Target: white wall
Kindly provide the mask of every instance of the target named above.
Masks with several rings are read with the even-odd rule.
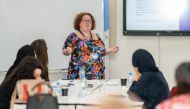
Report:
[[[20,47],[25,44],[30,44],[34,39],[42,38],[46,40],[48,46],[49,64],[49,69],[52,70],[66,68],[68,67],[70,56],[63,56],[62,51],[62,47],[65,40],[68,35],[72,32],[74,32],[73,26],[73,22],[74,18],[78,13],[83,12],[88,12],[92,13],[96,20],[96,28],[93,32],[97,32],[100,36],[105,42],[108,40],[104,38],[104,31],[103,8],[103,0],[44,0],[28,0],[30,1],[22,0],[16,0],[18,1],[10,0],[0,0],[0,41],[0,49],[1,53],[0,60],[0,84],[4,77],[5,73],[8,69],[13,63],[17,52]],[[61,78],[64,74],[57,74],[53,73],[49,75],[51,81]],[[106,45],[109,43],[104,43]]]
[[[0,0],[0,41],[0,49],[1,53],[0,60],[0,83],[4,78],[4,74],[8,69],[13,63],[17,52],[20,47],[25,44],[30,44],[34,40],[41,38],[45,39],[47,43],[48,48],[49,64],[49,69],[52,70],[68,68],[68,64],[69,62],[70,56],[64,56],[62,53],[62,47],[65,40],[70,33],[74,31],[73,25],[73,21],[76,15],[81,12],[88,12],[92,13],[96,20],[96,27],[94,32],[98,33],[104,42],[107,47],[108,43],[108,38],[105,38],[104,27],[103,0],[28,0],[30,1],[22,0],[16,0],[18,1],[10,0]],[[58,76],[52,73],[52,78],[50,74],[50,80],[55,79],[61,78],[63,76]],[[109,66],[107,64],[110,61],[107,61],[106,65],[108,69]]]
[[[190,49],[189,51],[190,45],[190,37],[167,36],[158,37],[158,36],[129,36],[124,36],[123,33],[123,0],[110,0],[110,2],[116,2],[116,10],[115,15],[111,16],[112,17],[116,16],[114,21],[114,18],[109,18],[112,20],[109,22],[115,22],[116,24],[116,33],[111,33],[110,34],[110,45],[117,45],[121,48],[118,54],[110,56],[110,78],[118,78],[125,77],[127,76],[127,72],[132,71],[133,71],[131,61],[132,54],[135,50],[140,48],[144,48],[150,51],[155,59],[156,62],[160,70],[162,71],[166,78],[169,84],[170,88],[175,84],[174,79],[174,74],[176,66],[180,63],[184,61],[190,61]],[[110,25],[110,31],[115,28]],[[110,11],[114,12],[112,8]],[[116,38],[114,35],[116,34]],[[115,39],[117,40],[112,40]]]
[[[49,64],[49,70],[56,69],[68,68],[68,64],[69,62],[70,56],[63,56],[62,51],[63,44],[65,40],[70,33],[75,31],[73,27],[73,22],[76,15],[81,12],[88,12],[92,13],[96,20],[96,29],[93,31],[98,33],[103,40],[105,40],[104,35],[104,28],[103,5],[103,0],[45,0],[0,0],[0,49],[1,53],[0,60],[0,71],[7,71],[10,66],[12,65],[15,58],[17,52],[20,47],[25,44],[29,44],[33,41],[39,38],[44,38],[47,43],[48,48]]]
[[[110,7],[109,12],[110,21],[109,26],[110,24],[110,44],[111,46],[116,44],[120,47],[120,51],[115,55],[111,55],[110,58],[110,78],[117,78],[126,77],[127,73],[127,72],[132,71],[131,58],[132,54],[136,49],[140,48],[144,48],[149,50],[153,55],[160,69],[164,74],[171,88],[174,84],[174,72],[176,67],[180,62],[185,61],[190,61],[190,49],[189,51],[190,45],[190,37],[161,37],[153,36],[155,37],[148,36],[138,37],[140,36],[133,37],[123,36],[123,31],[122,33],[123,27],[123,0],[109,0]],[[51,74],[50,75],[51,80],[55,80],[61,76],[62,76],[62,74],[58,75],[55,73]],[[4,75],[0,75],[0,81],[2,80]]]

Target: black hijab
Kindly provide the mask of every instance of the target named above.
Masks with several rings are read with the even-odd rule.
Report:
[[[159,70],[156,66],[155,62],[152,55],[146,50],[144,49],[140,49],[136,50],[133,54],[132,59],[132,64],[134,67],[138,67],[139,73],[141,73],[141,74],[145,72],[159,72]]]
[[[29,56],[33,56],[34,57],[35,56],[33,47],[32,47],[29,45],[24,45],[24,46],[20,48],[17,54],[16,59],[14,62],[15,63],[11,66],[6,75],[5,78],[9,75],[10,75],[12,71],[21,61],[24,57]]]
[[[139,49],[135,51],[132,57],[132,62],[133,66],[138,68],[139,73],[141,73],[140,79],[138,81],[134,81],[130,88],[128,93],[130,98],[131,95],[129,94],[133,93],[137,95],[144,103],[144,106],[148,109],[154,109],[157,104],[166,99],[170,96],[169,91],[168,85],[162,73],[156,66],[155,62],[152,55],[146,50],[142,49]]]

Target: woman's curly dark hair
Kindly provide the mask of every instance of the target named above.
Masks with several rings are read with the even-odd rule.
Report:
[[[83,16],[88,15],[91,17],[92,22],[92,26],[91,30],[94,30],[96,26],[95,20],[94,16],[90,13],[86,12],[82,12],[76,15],[78,16],[75,17],[74,24],[74,29],[76,30],[80,30],[80,26],[79,25],[83,17]]]

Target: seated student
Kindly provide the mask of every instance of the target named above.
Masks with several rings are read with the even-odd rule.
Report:
[[[15,60],[13,65],[11,66],[7,72],[7,73],[5,77],[5,78],[9,76],[15,67],[20,63],[23,58],[27,56],[31,56],[35,57],[35,52],[33,48],[34,47],[32,47],[29,45],[25,45],[23,46],[19,49],[17,53],[16,60]]]
[[[35,50],[36,55],[37,59],[39,59],[42,64],[42,66],[44,70],[43,74],[42,75],[43,79],[44,77],[46,81],[49,81],[48,68],[48,56],[47,49],[47,45],[44,39],[38,39],[34,41],[31,43],[31,45]]]
[[[166,99],[170,97],[169,89],[168,85],[161,71],[157,68],[154,60],[152,55],[147,51],[143,49],[138,49],[133,53],[132,60],[132,64],[134,68],[134,80],[132,84],[129,89],[128,94],[131,99],[133,96],[134,95],[138,96],[144,103],[144,107],[147,109],[154,109],[157,104]]]
[[[190,109],[190,78],[189,80],[190,76],[190,62],[186,63],[183,63],[178,66],[175,73],[175,77],[177,84],[175,96],[165,101],[164,101],[155,108],[158,109]]]
[[[5,77],[5,79],[1,85],[0,88],[0,109],[9,109],[10,107],[11,97],[17,82],[18,81],[22,79],[35,79],[40,80],[41,78],[42,80],[41,75],[43,71],[42,72],[42,67],[40,61],[39,61],[33,57],[29,56],[28,56],[24,58],[20,63],[6,79]]]

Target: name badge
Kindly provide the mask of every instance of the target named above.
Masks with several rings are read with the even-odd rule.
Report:
[[[98,59],[98,54],[96,53],[91,53],[91,58],[95,60]]]

